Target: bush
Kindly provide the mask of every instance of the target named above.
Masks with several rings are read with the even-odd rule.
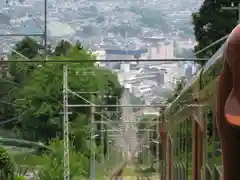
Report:
[[[15,169],[15,164],[13,160],[8,153],[7,150],[2,147],[0,147],[0,177],[1,175],[0,179],[6,179],[14,177]]]
[[[18,176],[13,179],[15,180],[25,180],[27,179],[23,176]]]
[[[41,180],[55,180],[64,179],[63,174],[64,170],[63,165],[63,141],[57,140],[55,140],[50,143],[50,145],[53,150],[53,152],[44,155],[44,159],[45,159],[47,163],[46,164],[40,171],[38,175],[38,179]],[[75,151],[74,149],[71,149],[69,153],[70,153],[70,169],[71,173],[70,174],[70,178],[71,180],[75,178],[76,178],[80,179],[84,177],[88,177],[88,167],[89,161],[87,157],[80,153]]]

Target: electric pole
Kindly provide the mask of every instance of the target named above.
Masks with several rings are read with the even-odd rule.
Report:
[[[239,2],[238,6],[233,6],[233,3],[231,7],[222,7],[221,10],[226,11],[237,11],[238,15],[238,24],[240,24],[240,4]]]
[[[102,164],[104,161],[104,155],[105,157],[104,152],[104,134],[103,130],[105,129],[105,124],[103,122],[103,116],[101,115],[101,129],[100,127],[101,131],[101,134],[100,132],[101,136],[101,140],[102,152]],[[104,111],[103,112],[103,107],[101,110],[101,113],[102,115]]]
[[[64,180],[70,180],[70,174],[69,157],[69,130],[68,109],[68,91],[67,93],[68,87],[68,70],[66,64],[63,68],[63,101],[64,105],[63,110],[64,117],[63,121],[63,125],[64,143],[64,176]]]
[[[94,138],[95,124],[95,107],[93,104],[91,107],[91,137],[90,141],[91,155],[90,170],[90,180],[95,180],[95,172],[96,174],[95,169],[95,146],[93,148],[93,145],[95,145],[94,141],[94,140],[93,136]],[[94,94],[92,94],[91,97],[91,102],[94,103]]]
[[[44,60],[47,60],[48,51],[47,42],[47,0],[44,0]]]
[[[160,134],[159,136],[160,132],[159,134],[160,123],[158,117],[157,117],[156,132],[156,137],[157,143],[156,144],[157,148],[156,146],[156,152],[157,156],[156,159],[156,163],[157,167],[155,168],[157,168],[156,173],[157,171],[157,175],[159,178],[160,180],[160,166],[159,162],[160,164],[159,157],[159,148],[160,142],[159,144]]]

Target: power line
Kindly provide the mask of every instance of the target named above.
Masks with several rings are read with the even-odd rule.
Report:
[[[20,121],[18,119],[17,120],[15,116],[14,118],[13,118],[3,121],[0,122],[0,125],[8,124],[8,123],[16,121]]]
[[[39,37],[42,37],[44,40],[44,58],[46,61],[47,57],[47,31],[46,33],[47,29],[47,0],[44,0],[44,32],[41,34],[39,34]],[[33,33],[29,33],[25,34],[8,34],[8,36],[24,36],[28,35],[29,36],[33,35]],[[9,5],[7,0],[6,2],[5,0],[5,3]],[[23,1],[20,1],[21,4],[23,4]],[[5,34],[1,35],[4,36],[5,36]],[[36,22],[35,20],[34,22]]]
[[[22,63],[24,62],[41,63],[45,62],[52,63],[86,63],[103,62],[172,62],[189,61],[194,61],[192,62],[199,61],[207,61],[210,59],[206,58],[172,58],[170,59],[143,59],[135,60],[137,59],[121,60],[97,60],[91,59],[87,60],[73,60],[69,59],[61,60],[44,60],[46,61],[40,60],[13,60],[1,61],[1,63],[16,62]],[[26,59],[25,57],[24,59]]]
[[[24,34],[5,34],[5,35],[3,34],[2,36],[25,36],[23,37],[30,36],[40,36],[44,41],[45,42],[46,42],[44,45],[44,50],[48,51],[46,50],[47,46],[47,40],[48,38],[51,42],[53,42],[50,38],[45,35],[47,30],[46,28],[45,30],[45,28],[47,25],[47,17],[46,12],[47,6],[45,6],[44,9],[45,18],[44,22],[44,30],[32,15],[29,11],[29,13],[27,13],[29,18],[30,17],[38,28],[40,29],[42,33],[40,35],[40,33]],[[12,11],[15,15],[17,17],[16,13],[11,8]],[[44,59],[45,59],[40,53],[39,55]],[[45,58],[47,55],[45,51],[45,53]],[[21,3],[23,6],[23,1]],[[47,5],[46,3],[48,2],[45,2],[45,5]],[[23,24],[24,24],[22,20],[21,22]],[[45,39],[45,36],[46,36],[47,39]]]
[[[194,54],[195,56],[205,51],[219,43],[227,39],[229,35],[230,34],[226,35],[215,41],[209,45],[198,51]]]

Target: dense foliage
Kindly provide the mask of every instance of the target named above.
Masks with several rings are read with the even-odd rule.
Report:
[[[62,162],[63,154],[63,141],[56,140],[52,140],[50,144],[52,149],[55,149],[54,152],[50,153],[44,155],[45,165],[40,171],[38,176],[39,180],[55,180],[64,179],[63,175],[64,167]],[[78,178],[88,177],[89,175],[89,166],[88,164],[89,162],[86,156],[85,156],[80,152],[76,152],[73,145],[71,145],[70,152],[70,173],[71,171],[70,177],[71,179]]]
[[[122,88],[118,82],[117,76],[109,70],[96,66],[94,61],[95,57],[89,52],[83,48],[78,41],[75,45],[62,39],[55,49],[49,49],[48,59],[52,62],[32,63],[34,62],[21,62],[22,57],[18,53],[22,54],[31,60],[38,60],[42,59],[41,51],[42,47],[34,39],[26,38],[16,44],[15,50],[19,53],[12,52],[8,59],[20,60],[17,62],[10,62],[8,68],[8,75],[0,77],[1,90],[0,93],[1,102],[0,107],[0,123],[9,119],[11,120],[4,123],[3,127],[11,131],[15,128],[18,138],[34,141],[40,141],[47,144],[52,139],[59,137],[62,139],[63,133],[62,121],[63,117],[61,113],[63,110],[63,66],[67,65],[68,69],[68,88],[77,92],[98,92],[97,94],[87,93],[76,95],[69,93],[68,100],[70,104],[88,104],[87,101],[93,101],[98,104],[115,104],[119,101],[122,92]],[[68,108],[73,113],[69,115],[70,127],[70,138],[73,142],[74,150],[81,152],[80,156],[87,157],[89,157],[89,149],[91,108],[89,107]],[[64,62],[64,60],[76,61],[74,63]],[[104,108],[97,108],[96,111],[99,112]],[[95,115],[96,121],[101,117]],[[89,60],[89,62],[81,62],[81,60]],[[95,134],[99,130],[96,128]],[[105,112],[110,109],[104,109]]]
[[[12,159],[8,153],[7,150],[1,147],[0,148],[0,178],[2,179],[6,179],[14,177],[15,171],[15,165]]]
[[[195,48],[195,52],[199,51],[200,50],[209,45],[215,41],[230,33],[233,28],[237,25],[237,11],[226,11],[221,10],[221,7],[226,6],[231,6],[231,3],[234,3],[235,6],[237,6],[239,2],[238,0],[204,0],[203,3],[200,8],[197,12],[193,13],[192,17],[193,21],[195,37],[198,44],[197,44]],[[220,43],[199,54],[198,53],[198,57],[211,57],[221,45],[223,43]]]

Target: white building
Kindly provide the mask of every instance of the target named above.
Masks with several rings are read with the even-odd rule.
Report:
[[[119,50],[111,49],[107,49],[105,50],[106,56],[106,60],[109,60],[109,62],[106,62],[106,66],[110,68],[115,68],[117,66],[119,67],[121,63],[120,60],[133,60],[134,58],[132,54],[127,52],[126,50]],[[119,62],[115,62],[117,61],[119,60]]]
[[[167,41],[165,37],[146,37],[142,39],[148,44],[148,59],[169,59],[174,58],[174,54],[173,49],[174,49],[172,41]]]
[[[105,60],[106,59],[106,55],[105,50],[99,50],[97,51],[96,51],[93,53],[96,57],[97,60]],[[95,65],[104,66],[104,63],[102,63],[99,61],[95,63],[97,64]]]

